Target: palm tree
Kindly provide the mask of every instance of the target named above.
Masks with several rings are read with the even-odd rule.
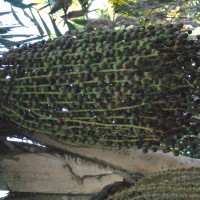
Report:
[[[113,8],[116,12],[104,28],[90,25],[90,29],[74,33],[69,33],[64,36],[35,43],[22,45],[18,48],[13,48],[1,58],[0,85],[0,128],[1,132],[0,145],[1,150],[0,175],[0,188],[7,189],[15,194],[19,192],[91,194],[99,192],[104,186],[117,182],[114,186],[118,191],[122,189],[135,186],[111,198],[127,199],[136,198],[178,199],[180,191],[184,194],[191,194],[188,198],[199,199],[199,169],[200,165],[199,158],[200,145],[199,138],[199,37],[190,38],[191,30],[182,23],[165,23],[165,20],[158,24],[149,21],[144,23],[136,19],[142,19],[145,12],[139,12],[142,4],[147,14],[154,4],[118,2],[114,1]],[[135,5],[138,9],[139,16],[119,16],[120,8],[126,10]],[[70,10],[63,5],[58,7],[61,11],[61,20],[68,26]],[[6,140],[8,136],[14,136],[24,140],[24,137],[31,139],[33,144],[18,143]],[[60,13],[49,7],[51,3],[48,3],[40,9],[49,8],[47,16],[56,23],[56,15]],[[111,191],[110,187],[106,187],[98,198],[106,199]],[[41,28],[51,37],[40,12],[38,15],[44,28],[38,23]],[[125,19],[139,21],[133,27]],[[157,15],[153,12],[161,12],[160,8],[152,10],[152,16]],[[36,20],[36,13],[26,15]],[[192,158],[180,155],[185,153]],[[190,170],[182,170],[183,166]],[[176,186],[181,182],[180,189]],[[117,28],[117,19],[120,24]]]

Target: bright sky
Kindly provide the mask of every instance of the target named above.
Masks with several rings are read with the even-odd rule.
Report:
[[[28,24],[28,26],[26,27],[18,28],[18,33],[23,34],[31,34],[36,33],[37,35],[38,31],[37,29],[33,24],[31,27],[30,23],[31,24],[30,20],[26,17],[24,17],[24,15],[20,8],[14,8],[15,12],[16,12],[20,19],[24,19],[22,21],[23,24]],[[93,10],[97,9],[102,10],[108,2],[108,0],[104,0],[98,1],[100,0],[94,0],[93,4],[91,5],[91,9],[89,10]],[[18,24],[18,23],[15,19],[12,14],[8,14],[10,15],[5,15],[2,17],[0,17],[0,22],[5,25],[6,24],[10,25],[10,21],[11,22]],[[0,12],[10,10],[10,4],[3,1],[4,2],[1,2]],[[44,19],[47,24],[51,24],[50,20],[48,16],[45,12],[48,12],[49,10],[48,11],[42,10],[41,13],[43,19]],[[96,12],[94,11],[95,12],[90,12],[89,15],[90,18],[96,18],[97,16]],[[34,16],[38,19],[36,20],[40,21],[39,17],[36,11],[33,10]],[[64,23],[60,23],[61,30],[63,30],[63,34],[64,33],[68,30],[65,29],[62,29]],[[29,0],[25,0],[22,2],[26,3],[30,3],[34,1]],[[13,34],[17,34],[16,31],[16,29],[14,29],[9,33]],[[29,13],[28,9],[25,11]],[[15,42],[17,39],[18,38],[15,38]],[[42,26],[43,26],[41,22],[40,24]],[[52,28],[50,25],[49,28]],[[36,0],[33,2],[37,2]],[[20,37],[19,40],[21,39]]]
[[[5,197],[8,195],[8,191],[6,191],[0,190],[0,198]]]

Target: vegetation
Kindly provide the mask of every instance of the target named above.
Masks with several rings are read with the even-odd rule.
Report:
[[[85,0],[74,1],[67,4],[67,6],[62,4],[62,0],[57,4],[55,0],[53,1],[47,1],[43,0],[39,1],[41,3],[33,3],[25,4],[22,0],[10,1],[8,0],[4,2],[9,2],[11,7],[10,11],[1,12],[0,16],[11,15],[18,24],[16,25],[10,24],[6,26],[2,24],[0,27],[1,38],[0,43],[9,49],[14,46],[18,46],[24,43],[28,43],[39,40],[49,38],[53,38],[62,36],[67,30],[72,31],[78,29],[84,28],[87,22],[88,17],[88,13],[90,13],[89,9],[93,1],[94,0],[90,0],[84,1]],[[31,34],[9,34],[10,30],[14,28],[25,27],[27,28],[27,24],[23,23],[22,17],[31,22],[29,26],[35,26],[37,31]],[[21,38],[26,38],[16,42],[11,39]],[[67,10],[70,6],[72,9]],[[72,10],[75,6],[76,10]],[[46,22],[50,23],[47,26]]]
[[[186,169],[166,171],[161,173],[156,173],[149,176],[147,176],[141,179],[136,183],[134,187],[132,187],[129,189],[121,192],[109,197],[108,199],[110,200],[114,199],[117,200],[128,200],[132,199],[136,200],[149,199],[156,199],[160,200],[169,199],[175,199],[179,200],[186,199],[191,199],[197,200],[199,197],[199,176],[200,176],[198,168],[191,168],[193,169],[186,170]]]
[[[175,1],[171,0],[160,0],[152,1],[148,0],[144,1],[129,0],[108,0],[112,7],[108,6],[101,10],[97,9],[93,11],[92,6],[94,0],[81,0],[67,1],[66,5],[64,1],[60,0],[56,2],[56,0],[46,1],[48,0],[41,0],[33,1],[34,3],[25,4],[22,0],[16,0],[12,1],[8,0],[4,2],[10,3],[11,7],[11,11],[2,12],[0,16],[11,14],[17,22],[20,27],[27,27],[27,24],[23,24],[22,16],[30,21],[32,26],[36,27],[38,31],[33,33],[33,36],[24,34],[23,35],[17,34],[9,36],[10,28],[13,28],[13,24],[10,24],[10,27],[1,27],[1,38],[0,42],[8,48],[14,45],[18,45],[27,42],[49,37],[52,38],[61,36],[67,31],[72,31],[85,28],[88,29],[95,29],[102,26],[109,28],[130,26],[135,25],[146,26],[154,24],[173,23],[180,22],[194,29],[199,26],[199,17],[200,13],[198,0],[192,0],[188,1],[182,0]],[[23,37],[29,37],[25,40],[21,40],[21,42],[13,43],[13,39],[10,42],[10,38]],[[94,13],[101,18],[94,20],[90,18],[90,14]],[[9,38],[9,42],[5,40]],[[23,14],[20,14],[20,9]]]
[[[182,154],[195,158],[200,158],[200,144],[199,140],[200,126],[199,116],[200,91],[199,87],[200,83],[200,36],[193,34],[193,30],[199,25],[199,1],[146,1],[142,2],[134,1],[108,1],[112,4],[113,14],[104,19],[91,20],[88,15],[92,1],[78,0],[79,10],[70,10],[76,1],[49,1],[44,4],[25,4],[20,1],[8,1],[13,6],[11,12],[20,25],[24,26],[15,11],[16,7],[25,9],[24,14],[38,28],[38,36],[26,35],[27,39],[17,43],[7,40],[9,30],[14,26],[2,27],[2,37],[0,42],[10,50],[0,58],[0,120],[4,119],[26,131],[29,135],[40,134],[50,135],[56,141],[64,141],[68,144],[77,145],[83,147],[116,149],[137,147],[145,153],[161,150],[165,153],[172,151],[175,156]],[[176,190],[179,182],[184,183],[181,187],[182,195],[189,192],[192,194],[191,199],[199,199],[198,185],[199,179],[199,169],[194,169],[189,171],[185,170],[165,172],[140,179],[135,186],[109,199],[150,199],[184,199]],[[61,21],[68,32],[63,35],[59,25]],[[49,28],[45,22],[47,16],[50,20],[53,30]],[[47,35],[49,39],[33,43],[25,42],[45,38]],[[163,186],[160,180],[165,180],[168,184]],[[36,20],[39,15],[40,23]],[[3,137],[8,136],[8,131]],[[76,29],[85,28],[81,31]]]
[[[188,40],[188,34],[191,30],[182,31],[183,24],[148,26],[147,28],[139,27],[133,29],[114,31],[101,31],[79,34],[75,37],[63,37],[53,40],[23,46],[19,48],[10,50],[1,60],[4,69],[1,74],[2,97],[1,102],[1,116],[9,119],[32,132],[38,132],[52,134],[74,143],[90,145],[132,147],[134,143],[146,153],[149,148],[155,151],[160,148],[166,153],[172,149],[177,156],[179,151],[188,146],[189,140],[193,140],[199,133],[198,123],[191,123],[191,117],[198,115],[199,103],[199,60],[198,56],[199,40]],[[197,146],[193,146],[195,151]]]

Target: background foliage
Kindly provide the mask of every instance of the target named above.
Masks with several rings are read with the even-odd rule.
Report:
[[[151,0],[144,0],[140,1],[134,0],[129,1],[127,0],[109,0],[104,9],[97,9],[92,13],[96,12],[98,17],[97,19],[91,19],[90,14],[93,11],[90,9],[94,0],[74,0],[69,4],[70,0],[64,0],[62,5],[57,6],[62,0],[57,1],[55,0],[39,0],[27,4],[22,1],[24,0],[3,0],[6,2],[10,3],[10,10],[6,11],[0,13],[0,23],[2,17],[12,14],[17,23],[18,24],[8,24],[6,25],[1,23],[0,28],[1,37],[0,39],[0,43],[7,48],[11,48],[12,46],[31,41],[38,40],[49,37],[58,37],[67,31],[72,31],[84,28],[90,30],[95,28],[105,27],[110,28],[127,26],[132,25],[142,25],[146,26],[150,24],[161,23],[161,24],[169,22],[181,22],[190,26],[194,29],[199,26],[200,20],[199,21],[200,11],[200,0],[178,0],[180,1],[162,0],[153,1]],[[32,27],[34,25],[38,30],[33,33],[25,34],[10,34],[10,31],[20,26],[25,27],[28,25],[23,23],[24,18],[28,18]],[[22,39],[18,42],[13,41],[14,37],[16,41],[17,37]]]

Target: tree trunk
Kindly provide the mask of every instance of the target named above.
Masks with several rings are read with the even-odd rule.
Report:
[[[62,194],[66,193],[71,194],[89,194],[98,192],[106,185],[110,184],[114,182],[123,180],[123,176],[119,175],[114,171],[107,167],[103,167],[93,162],[92,163],[83,159],[72,156],[65,154],[61,154],[33,153],[28,153],[24,154],[20,154],[11,156],[1,156],[1,161],[0,168],[1,172],[0,179],[0,189],[8,189],[11,191],[25,192],[48,193],[57,193]]]
[[[129,149],[124,148],[120,149],[103,149],[83,147],[66,143],[67,142],[57,141],[53,138],[47,135],[35,133],[29,137],[36,141],[39,141],[55,148],[69,152],[86,158],[95,160],[103,163],[111,167],[126,171],[129,173],[147,175],[155,172],[169,170],[167,169],[189,168],[194,166],[196,167],[200,167],[200,160],[187,157],[180,155],[176,157],[171,153],[164,153],[161,151],[154,152],[150,151],[146,154],[143,153],[142,150],[139,150],[133,147]],[[24,134],[28,137],[28,134]]]
[[[46,194],[28,193],[10,193],[12,194],[8,194],[10,195],[3,200],[88,200],[93,196],[91,195],[75,195],[59,194]]]

